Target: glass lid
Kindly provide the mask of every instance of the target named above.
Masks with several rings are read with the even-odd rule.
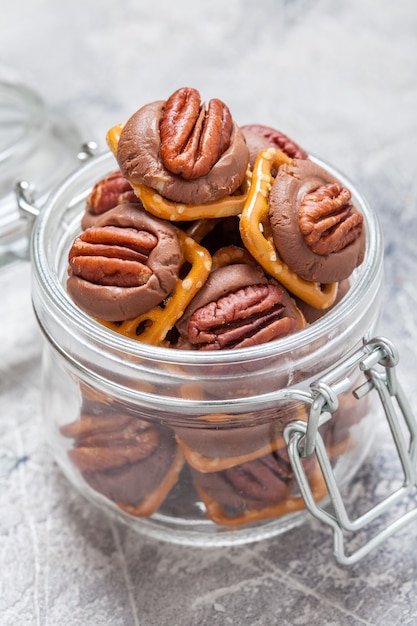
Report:
[[[16,85],[5,82],[0,82],[0,163],[2,168],[1,185],[0,191],[3,196],[5,192],[3,167],[10,167],[31,143],[44,125],[45,112],[43,103],[37,94],[23,85]]]
[[[33,190],[37,204],[41,207],[50,189],[70,173],[79,162],[77,158],[83,140],[81,130],[61,112],[48,107],[34,90],[19,82],[0,79],[0,269],[14,261],[28,258],[28,236],[31,225],[30,221],[19,209],[15,190],[18,182],[26,181]]]

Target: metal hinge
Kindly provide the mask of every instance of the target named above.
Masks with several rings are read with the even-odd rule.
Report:
[[[27,219],[31,222],[38,217],[41,209],[39,207],[46,199],[40,200],[36,198],[36,190],[34,185],[24,180],[16,182],[15,191],[16,199],[21,218]],[[88,160],[97,156],[98,145],[93,141],[89,141],[82,144],[80,150],[77,154],[77,158],[80,164],[84,163]]]
[[[306,506],[312,515],[332,528],[334,543],[334,554],[339,563],[346,565],[355,563],[392,535],[417,517],[417,506],[386,526],[360,547],[348,555],[345,549],[346,534],[356,532],[366,527],[378,517],[385,514],[416,491],[417,481],[416,459],[417,449],[417,423],[407,399],[398,382],[396,375],[398,356],[396,349],[390,341],[383,337],[364,342],[364,346],[311,386],[310,408],[308,422],[294,421],[285,426],[284,436],[288,447],[290,461]],[[351,520],[346,510],[324,442],[318,428],[329,419],[338,407],[338,395],[349,389],[352,385],[348,374],[358,367],[364,374],[367,380],[352,392],[359,399],[376,389],[388,422],[403,471],[403,483],[398,489],[355,520]],[[316,503],[302,460],[313,453],[316,457],[326,485],[328,494],[327,503]]]

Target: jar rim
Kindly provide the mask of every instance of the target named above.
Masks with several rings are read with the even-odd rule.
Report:
[[[75,197],[78,201],[89,194],[90,188],[79,190],[80,184],[85,178],[95,180],[118,168],[112,153],[106,152],[93,158],[75,171],[60,184],[50,196],[45,206],[37,219],[32,234],[31,248],[32,264],[36,277],[51,303],[70,326],[76,327],[95,343],[130,356],[168,364],[188,364],[191,360],[194,366],[204,365],[248,362],[298,350],[312,343],[317,339],[336,330],[346,313],[357,306],[367,292],[377,281],[382,267],[383,251],[383,240],[381,228],[376,214],[354,184],[342,173],[314,155],[308,155],[312,160],[323,167],[351,191],[353,202],[365,217],[367,245],[364,259],[360,267],[355,270],[355,282],[340,303],[315,322],[291,335],[270,342],[235,350],[205,351],[178,350],[165,347],[149,345],[124,336],[107,328],[92,318],[75,304],[66,292],[56,270],[48,264],[47,245],[47,225],[52,220],[57,219],[56,209],[59,204],[69,206]]]

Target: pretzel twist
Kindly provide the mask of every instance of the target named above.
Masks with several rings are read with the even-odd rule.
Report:
[[[102,321],[101,323],[113,330],[130,338],[152,345],[164,346],[167,334],[173,327],[182,314],[189,303],[206,281],[211,269],[212,262],[210,253],[179,228],[177,232],[183,253],[184,261],[192,265],[184,279],[179,279],[173,291],[166,301],[164,307],[158,306],[140,315],[133,319],[124,321],[120,325],[115,323]],[[137,331],[139,326],[145,326],[144,331],[139,335]]]
[[[210,234],[215,227],[222,219],[211,218],[213,219],[202,219],[193,221],[190,225],[186,230],[187,235],[193,238],[197,243],[201,243],[202,240],[209,234]]]
[[[106,135],[106,141],[109,148],[114,155],[117,156],[117,149],[120,137],[123,129],[126,123],[121,123],[110,128]]]
[[[249,265],[257,265],[255,260],[246,249],[240,247],[235,245],[228,245],[220,248],[212,255],[212,270],[213,270],[230,265],[243,263]]]
[[[316,308],[323,309],[330,307],[334,303],[337,292],[337,283],[322,284],[304,280],[291,270],[280,258],[273,243],[268,213],[269,209],[268,200],[270,189],[274,180],[271,172],[272,168],[278,169],[280,165],[293,161],[279,150],[271,148],[260,152],[255,163],[252,178],[252,184],[240,220],[240,230],[242,239],[247,249],[258,262],[271,276],[275,278],[294,295]]]

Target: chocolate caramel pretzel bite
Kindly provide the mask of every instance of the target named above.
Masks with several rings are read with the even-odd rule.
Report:
[[[255,164],[252,179],[251,189],[241,215],[240,228],[242,239],[246,247],[252,255],[269,274],[278,280],[293,294],[315,307],[320,308],[327,308],[335,301],[337,290],[337,284],[324,284],[303,279],[280,258],[272,240],[269,236],[270,230],[268,214],[269,210],[269,195],[273,180],[272,171],[273,167],[279,170],[282,166],[291,164],[292,160],[279,150],[273,148],[260,151]]]
[[[264,456],[215,473],[203,473],[192,469],[192,474],[195,487],[206,507],[209,518],[216,523],[230,527],[235,527],[305,509],[304,501],[298,493],[285,448],[282,448]],[[326,493],[325,483],[313,456],[303,462],[311,484],[315,500],[320,501]]]
[[[150,103],[141,108],[121,127],[109,131],[108,144],[115,154],[121,170],[144,204],[151,198],[161,196],[160,205],[164,203],[163,199],[186,205],[201,205],[218,201],[234,194],[245,180],[249,159],[249,153],[243,134],[233,121],[228,108],[219,99],[211,100],[207,108],[201,101],[197,90],[190,88],[181,88],[174,92],[167,100]],[[205,218],[193,209],[194,219]],[[153,190],[158,195],[145,194],[146,188]],[[231,210],[236,210],[235,203],[230,198]],[[228,205],[226,199],[223,204]]]
[[[323,283],[334,283],[349,277],[355,268],[363,261],[365,249],[365,231],[362,214],[353,205],[350,191],[322,167],[309,160],[295,160],[280,167],[270,190],[269,213],[273,241],[279,254],[288,266],[303,279]]]
[[[95,226],[86,230],[75,239],[69,253],[69,277],[67,281],[67,289],[74,302],[89,314],[102,320],[115,321],[130,319],[152,308],[164,300],[175,287],[181,262],[181,250],[175,228],[169,223],[154,218],[135,204],[124,204],[107,211],[96,221]]]
[[[140,202],[129,183],[119,170],[113,172],[96,182],[87,198],[86,202],[85,213],[82,219],[81,225],[84,230],[94,225],[100,215],[121,204],[130,203],[140,203]]]
[[[120,509],[133,516],[148,516],[153,514],[160,506],[177,481],[184,462],[183,456],[170,429],[141,420],[132,414],[122,412],[111,405],[105,397],[97,398],[92,413],[88,400],[84,399],[79,419],[60,427],[61,433],[64,437],[73,439],[73,446],[68,452],[69,458],[91,488],[115,503]]]

